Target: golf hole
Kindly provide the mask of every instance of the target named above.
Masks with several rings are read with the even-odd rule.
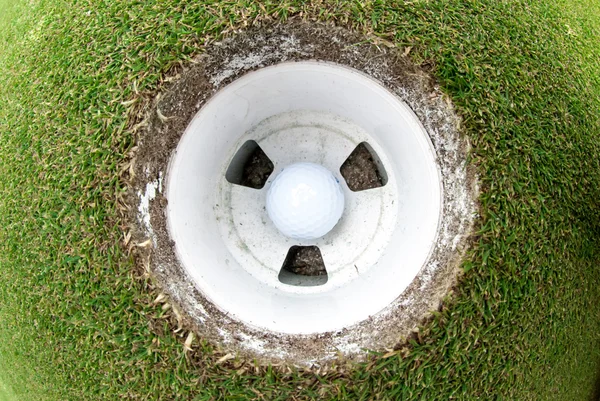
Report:
[[[475,215],[473,174],[467,174],[468,142],[458,134],[459,121],[448,102],[419,69],[395,54],[367,44],[348,46],[361,41],[343,29],[305,24],[293,24],[239,34],[207,51],[156,104],[157,110],[140,141],[134,195],[138,200],[135,217],[139,225],[140,240],[149,236],[153,245],[150,269],[199,334],[227,349],[270,362],[284,360],[297,365],[320,364],[340,356],[361,360],[369,349],[378,350],[394,347],[400,337],[409,334],[440,302],[454,282]],[[305,195],[276,205],[290,213],[293,231],[277,226],[268,211],[268,194],[281,173],[292,166],[318,166],[333,184],[319,185],[309,173],[287,189],[295,193],[302,187]],[[326,187],[343,193],[343,209],[332,209],[328,196],[306,209],[299,206],[323,193]],[[329,219],[334,219],[314,235],[289,234]]]

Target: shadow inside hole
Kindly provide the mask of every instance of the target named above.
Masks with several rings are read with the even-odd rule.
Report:
[[[253,140],[249,140],[244,143],[236,153],[227,169],[226,176],[227,181],[231,183],[257,189],[262,189],[273,171],[274,167],[272,162],[260,147],[257,142]]]
[[[327,272],[319,248],[315,246],[292,246],[289,251],[284,262],[281,270],[279,274],[279,281],[285,284],[296,286],[317,286],[325,284],[328,280]]]
[[[388,177],[386,171],[381,160],[371,146],[367,142],[363,142],[358,145],[344,162],[340,168],[340,172],[350,189],[355,192],[381,187],[387,185]]]

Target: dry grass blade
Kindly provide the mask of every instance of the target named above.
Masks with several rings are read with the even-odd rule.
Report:
[[[190,331],[185,341],[184,345],[184,349],[187,351],[193,351],[192,346],[192,344],[194,340],[194,333]]]

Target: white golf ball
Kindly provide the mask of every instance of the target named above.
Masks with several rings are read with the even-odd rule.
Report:
[[[324,236],[337,224],[342,215],[344,208],[344,195],[338,180],[329,170],[317,164],[303,162],[287,166],[274,180],[267,194],[266,207],[268,215],[280,232],[289,237],[297,239],[315,239]]]

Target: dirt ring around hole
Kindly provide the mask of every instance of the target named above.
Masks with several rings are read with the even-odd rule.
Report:
[[[359,361],[367,358],[366,350],[389,351],[403,343],[433,311],[438,309],[457,281],[462,260],[468,247],[476,215],[477,181],[474,168],[467,163],[469,142],[460,131],[460,121],[449,100],[426,72],[413,64],[395,49],[374,45],[371,40],[340,28],[322,24],[291,22],[281,25],[265,25],[240,32],[225,40],[211,45],[174,79],[169,88],[158,96],[140,132],[134,158],[128,202],[131,206],[130,220],[133,243],[148,244],[139,255],[140,263],[149,260],[149,270],[164,291],[180,309],[186,325],[222,350],[267,363],[286,363],[302,367],[326,365],[340,358]],[[196,114],[216,92],[248,72],[280,63],[305,60],[320,60],[348,66],[373,78],[407,104],[420,120],[434,148],[442,187],[441,216],[436,240],[420,272],[404,292],[383,310],[358,323],[340,330],[316,334],[282,334],[253,327],[233,317],[210,302],[196,286],[176,255],[175,245],[169,234],[166,212],[168,203],[165,196],[166,176],[171,159],[184,132]]]

